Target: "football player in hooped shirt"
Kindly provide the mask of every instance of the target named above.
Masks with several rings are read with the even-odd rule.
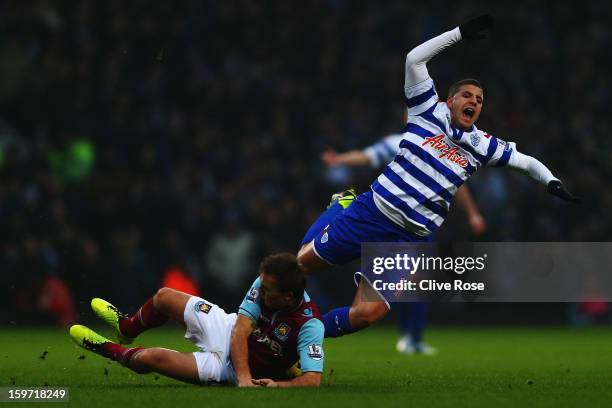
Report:
[[[409,118],[397,155],[372,185],[371,190],[359,196],[348,206],[342,205],[343,196],[331,204],[310,228],[303,240],[298,258],[306,273],[314,273],[335,264],[344,264],[360,257],[362,242],[426,242],[431,233],[441,226],[447,216],[453,197],[464,182],[483,166],[510,167],[525,173],[546,186],[549,193],[571,202],[579,202],[551,172],[546,166],[536,159],[517,151],[515,143],[506,142],[476,128],[475,123],[481,113],[484,97],[483,86],[475,79],[464,79],[451,86],[446,100],[440,100],[426,65],[436,55],[448,47],[462,40],[484,39],[483,31],[493,26],[493,17],[485,15],[475,18],[412,49],[406,58],[404,87]],[[335,309],[322,316],[327,337],[336,337],[359,330],[382,318],[388,313],[389,305],[381,295],[377,302],[370,295],[367,302],[360,295],[366,290],[372,290],[367,280],[362,277],[352,306]]]
[[[138,373],[156,372],[183,381],[198,384],[227,383],[245,387],[263,386],[268,387],[319,386],[323,369],[323,344],[324,331],[317,306],[311,302],[305,291],[305,279],[294,255],[286,253],[267,256],[260,265],[259,276],[253,284],[240,307],[239,314],[227,314],[218,306],[201,298],[168,288],[162,288],[133,315],[124,315],[108,302],[98,298],[92,300],[91,306],[97,315],[116,330],[119,342],[129,344],[141,333],[148,329],[160,326],[170,319],[183,323],[186,328],[185,337],[195,343],[200,350],[193,353],[183,353],[163,348],[124,347],[109,340],[84,326],[78,325],[70,327],[70,335],[79,346],[113,360]],[[299,361],[303,375],[291,379],[287,373]]]

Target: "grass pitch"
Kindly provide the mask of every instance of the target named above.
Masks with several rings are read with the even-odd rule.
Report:
[[[291,408],[296,407],[378,407],[388,406],[419,407],[508,406],[612,406],[612,328],[567,329],[562,328],[431,328],[427,334],[428,341],[440,349],[439,355],[432,357],[398,355],[394,349],[396,333],[392,328],[372,328],[340,339],[329,339],[325,344],[326,364],[323,385],[318,389],[257,389],[243,390],[230,387],[201,387],[185,384],[153,374],[141,376],[75,346],[66,331],[51,329],[21,329],[5,328],[0,330],[0,386],[70,386],[70,405],[90,408],[128,406],[155,407],[243,407],[258,406]],[[145,333],[138,342],[145,346],[162,346],[185,351],[193,350],[191,344],[182,339],[182,332],[178,327]],[[107,328],[100,328],[101,333],[111,335]]]

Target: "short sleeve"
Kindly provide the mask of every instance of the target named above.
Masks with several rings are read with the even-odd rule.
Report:
[[[323,344],[324,334],[324,325],[319,319],[313,318],[302,326],[298,335],[298,354],[302,372],[323,372],[324,360]]]
[[[403,137],[402,134],[391,134],[380,140],[376,143],[364,149],[364,153],[368,156],[372,167],[379,167],[387,164],[392,161],[398,152],[400,143]]]
[[[239,308],[239,312],[238,313],[247,317],[256,322],[259,318],[261,314],[261,308],[259,303],[260,299],[259,290],[261,283],[261,279],[258,277],[253,283],[242,302]]]

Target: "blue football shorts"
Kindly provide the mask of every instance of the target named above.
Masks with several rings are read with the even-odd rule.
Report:
[[[410,232],[396,224],[379,211],[374,202],[372,190],[358,196],[356,200],[330,223],[328,227],[319,233],[314,240],[314,250],[321,259],[333,265],[345,264],[361,257],[361,243],[368,242],[431,242],[431,237],[423,237]]]

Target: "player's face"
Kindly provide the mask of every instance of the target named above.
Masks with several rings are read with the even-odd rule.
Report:
[[[294,296],[290,293],[279,291],[276,277],[263,273],[260,275],[261,279],[260,294],[266,307],[273,310],[283,310],[292,306],[294,302]]]
[[[451,112],[451,116],[452,124],[456,127],[463,130],[469,130],[479,117],[482,109],[483,101],[483,94],[482,89],[474,85],[464,85],[453,95],[448,97],[447,101],[447,105]]]

